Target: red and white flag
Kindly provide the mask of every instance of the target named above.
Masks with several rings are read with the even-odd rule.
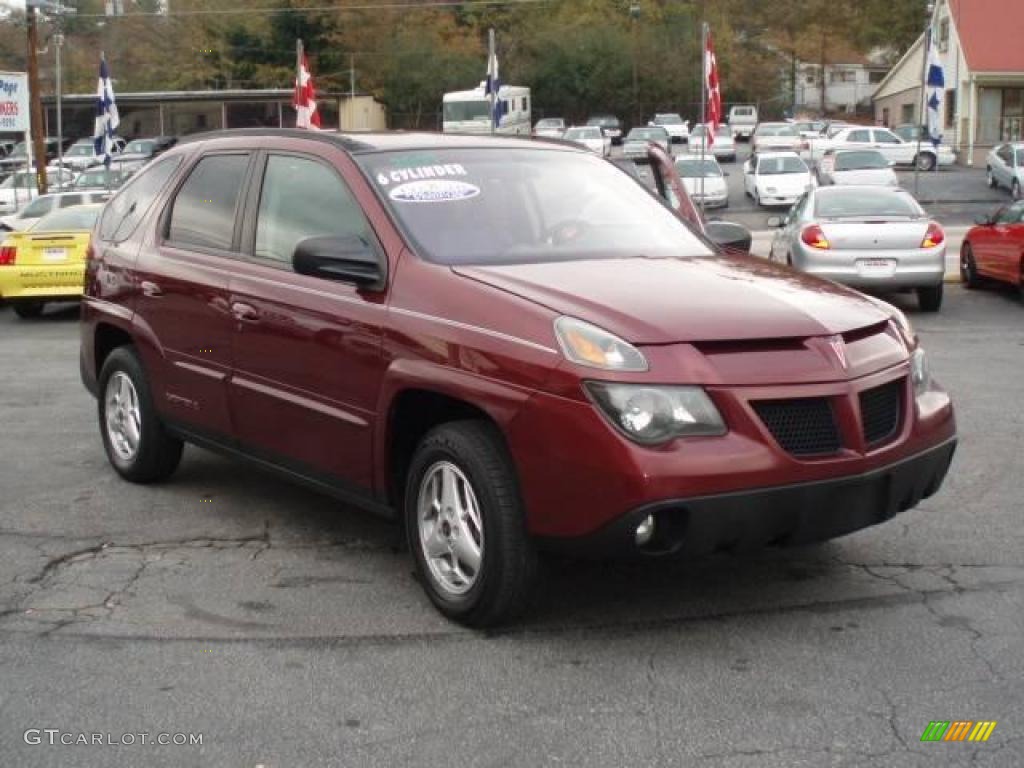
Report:
[[[299,70],[299,76],[296,82],[293,103],[297,113],[296,120],[296,127],[316,130],[320,130],[320,119],[315,99],[315,90],[309,69],[306,55],[302,51]]]
[[[722,110],[719,75],[710,29],[708,29],[706,37],[705,58],[705,63],[707,103],[706,119],[707,139],[707,147],[713,146],[715,134],[721,123],[722,117]]]

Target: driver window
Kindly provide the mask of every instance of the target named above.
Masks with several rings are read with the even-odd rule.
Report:
[[[879,143],[892,144],[896,144],[900,143],[900,139],[896,135],[884,130],[874,130],[875,141]]]
[[[267,160],[258,212],[254,256],[290,265],[298,241],[315,236],[356,236],[372,247],[376,241],[358,203],[338,174],[323,164],[310,159],[284,155],[271,155]]]

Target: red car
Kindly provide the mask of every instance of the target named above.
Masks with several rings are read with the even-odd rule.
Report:
[[[599,554],[689,554],[828,539],[886,520],[939,490],[955,449],[955,424],[951,400],[930,376],[924,352],[902,313],[880,301],[751,257],[725,256],[690,223],[612,164],[580,149],[520,139],[417,134],[343,135],[253,129],[207,135],[180,143],[122,188],[106,207],[91,242],[82,319],[81,367],[84,383],[98,399],[99,426],[109,459],[123,478],[144,484],[171,476],[187,442],[233,454],[403,522],[427,594],[446,616],[477,626],[507,621],[526,605],[537,571],[537,550],[545,545]]]
[[[1008,283],[1024,289],[1024,200],[1002,207],[992,215],[978,220],[978,225],[968,230],[961,247],[960,273],[963,283],[969,288],[977,288],[986,278]]]

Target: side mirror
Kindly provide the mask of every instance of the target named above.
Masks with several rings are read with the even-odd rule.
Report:
[[[778,215],[774,215],[767,218],[767,226],[770,228],[780,228],[784,226],[786,222],[786,218]]]
[[[367,241],[356,235],[346,236],[322,236],[303,239],[296,245],[292,260],[293,268],[296,273],[351,283],[361,286],[373,287],[381,284],[384,278],[377,253]]]
[[[749,253],[752,245],[752,234],[750,230],[739,224],[726,221],[709,221],[705,223],[705,235],[717,245],[728,250]]]

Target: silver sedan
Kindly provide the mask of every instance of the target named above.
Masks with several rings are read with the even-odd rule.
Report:
[[[786,217],[771,217],[768,224],[778,227],[771,246],[770,259],[791,264],[796,269],[857,288],[881,291],[916,290],[922,311],[937,311],[942,304],[946,246],[945,233],[939,224],[931,219],[912,196],[902,189],[873,186],[831,186],[811,189],[796,202]]]

